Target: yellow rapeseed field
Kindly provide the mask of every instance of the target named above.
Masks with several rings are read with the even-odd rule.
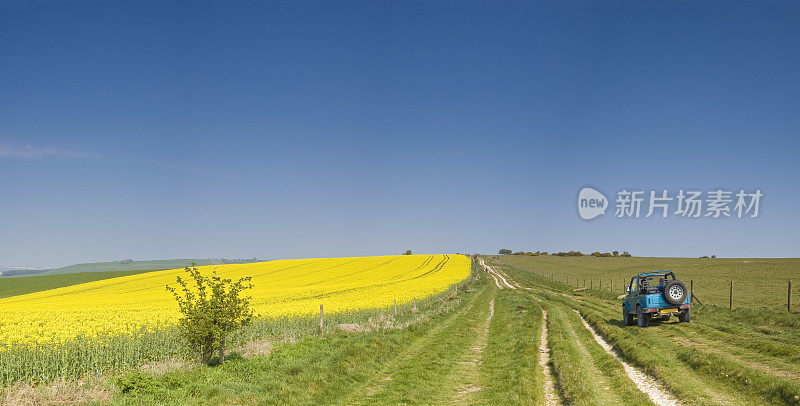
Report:
[[[451,285],[468,277],[470,272],[470,259],[462,255],[406,255],[392,256],[279,260],[247,264],[217,265],[217,271],[220,276],[233,279],[251,275],[254,289],[246,292],[252,296],[257,315],[268,317],[304,315],[319,312],[319,304],[324,304],[327,313],[384,307],[396,301],[400,304],[443,291]],[[0,299],[0,342],[7,345],[61,342],[81,337],[89,338],[114,336],[176,322],[179,316],[178,307],[170,293],[164,289],[167,284],[175,284],[176,276],[185,274],[182,268],[126,276]],[[210,272],[211,266],[198,267],[205,272]]]

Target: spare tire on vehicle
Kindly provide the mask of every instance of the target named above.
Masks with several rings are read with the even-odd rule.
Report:
[[[666,283],[663,290],[663,296],[667,302],[673,305],[679,305],[683,303],[688,295],[688,291],[685,284],[678,280],[674,280]]]

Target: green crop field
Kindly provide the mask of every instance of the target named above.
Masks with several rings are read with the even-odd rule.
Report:
[[[729,307],[730,281],[734,283],[733,308],[766,308],[785,311],[787,307],[788,280],[793,282],[793,311],[800,311],[800,258],[775,259],[753,258],[674,258],[652,257],[615,258],[586,256],[578,257],[499,255],[489,257],[498,263],[547,275],[551,275],[559,281],[574,285],[598,288],[611,289],[619,294],[624,293],[624,287],[636,273],[651,270],[674,270],[677,276],[688,285],[694,280],[694,293],[703,303]]]
[[[148,270],[130,270],[126,271],[82,272],[48,275],[43,275],[19,277],[0,278],[0,298],[26,294],[46,290],[100,280],[146,272]]]

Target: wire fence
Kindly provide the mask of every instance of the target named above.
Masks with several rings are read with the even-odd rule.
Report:
[[[740,308],[765,308],[787,312],[800,313],[800,286],[796,281],[767,278],[740,280],[725,279],[717,277],[706,277],[704,278],[684,280],[691,293],[693,302],[704,305],[712,305],[731,309]],[[630,283],[630,278],[619,276],[602,276],[543,272],[535,271],[536,275],[582,289],[587,289],[617,292],[621,295],[626,293],[626,288]]]

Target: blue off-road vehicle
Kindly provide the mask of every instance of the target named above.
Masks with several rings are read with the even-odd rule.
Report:
[[[653,271],[640,273],[632,278],[628,287],[626,287],[627,294],[624,298],[622,307],[623,317],[626,325],[630,326],[636,323],[640,327],[647,327],[651,319],[659,319],[667,322],[673,315],[677,316],[680,322],[689,322],[691,317],[691,300],[690,295],[685,284],[676,279],[673,271],[665,271]]]

